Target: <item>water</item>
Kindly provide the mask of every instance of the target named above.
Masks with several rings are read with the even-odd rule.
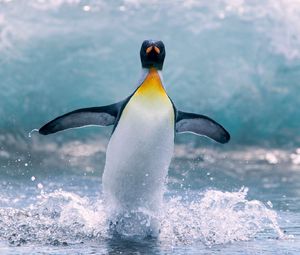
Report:
[[[300,60],[300,4],[297,0],[253,1],[171,1],[87,1],[75,0],[43,1],[16,1],[0,0],[0,211],[0,254],[133,254],[298,254],[300,250],[300,124],[298,110],[300,106],[299,96]],[[167,53],[164,72],[168,93],[179,109],[197,112],[211,116],[226,127],[232,135],[232,141],[226,145],[218,145],[199,137],[185,135],[177,136],[174,157],[170,167],[162,210],[155,217],[161,224],[159,238],[138,238],[130,239],[113,235],[110,231],[106,205],[103,201],[101,182],[106,148],[111,129],[88,128],[42,137],[34,132],[28,137],[29,132],[57,115],[81,107],[109,104],[121,100],[132,92],[139,77],[140,67],[138,52],[141,42],[147,38],[156,38],[164,41]],[[138,226],[119,225],[125,235],[129,230],[143,233],[143,224]]]

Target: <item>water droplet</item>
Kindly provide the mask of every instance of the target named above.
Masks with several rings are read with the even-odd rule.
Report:
[[[39,132],[39,129],[34,129],[30,131],[28,135],[29,139],[30,138],[32,137],[32,133],[37,132]]]
[[[267,201],[267,205],[268,204],[270,208],[273,208],[273,205],[271,201]]]
[[[218,16],[220,19],[224,19],[225,17],[225,13],[224,12],[220,12],[218,15]]]
[[[126,7],[123,5],[119,7],[119,10],[122,12],[126,11]]]
[[[83,5],[83,10],[87,12],[91,10],[91,7],[89,5],[85,5],[84,7]]]

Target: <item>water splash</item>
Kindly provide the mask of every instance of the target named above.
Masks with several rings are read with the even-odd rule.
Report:
[[[158,218],[161,224],[160,241],[167,245],[202,243],[209,246],[216,244],[224,244],[239,241],[250,240],[265,230],[272,231],[276,237],[281,238],[285,237],[278,224],[276,212],[266,207],[263,203],[256,200],[246,200],[247,189],[242,189],[237,192],[225,192],[214,190],[205,191],[199,198],[189,202],[184,200],[180,197],[175,197],[165,202],[163,210]],[[24,209],[6,207],[0,209],[0,240],[8,242],[12,245],[33,244],[67,245],[83,242],[97,242],[112,237],[109,231],[109,225],[103,200],[92,201],[86,197],[82,197],[71,192],[58,190],[52,193],[39,195],[36,203],[31,205]],[[130,232],[143,233],[143,229],[127,229]],[[125,226],[121,231],[126,232]]]
[[[28,133],[28,137],[31,138],[33,133],[35,132],[39,132],[39,129],[34,129],[32,130]]]
[[[34,243],[56,245],[64,245],[78,243],[90,239],[100,239],[104,237],[106,227],[105,216],[102,201],[100,200],[92,204],[87,198],[78,196],[76,194],[60,190],[52,193],[46,194],[42,192],[38,199],[36,204],[31,205],[27,208],[23,209],[9,208],[1,208],[0,211],[1,218],[0,223],[0,238],[7,241],[12,245],[17,246],[28,243]]]
[[[255,200],[247,200],[246,196],[249,189],[243,188],[237,192],[224,192],[216,190],[210,190],[205,192],[201,198],[190,203],[184,203],[181,198],[172,198],[166,205],[165,216],[162,221],[162,231],[161,235],[165,238],[171,240],[175,243],[182,243],[183,242],[188,244],[200,241],[209,246],[216,244],[221,244],[230,243],[236,241],[245,241],[254,238],[258,233],[267,229],[271,229],[277,237],[282,238],[285,236],[278,224],[276,212],[266,207],[262,202]]]

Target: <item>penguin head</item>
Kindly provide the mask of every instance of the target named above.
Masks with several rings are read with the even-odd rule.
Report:
[[[162,70],[164,60],[165,56],[165,49],[164,45],[162,41],[149,40],[145,40],[142,44],[140,52],[140,56],[143,69],[144,68],[155,68],[159,70]]]

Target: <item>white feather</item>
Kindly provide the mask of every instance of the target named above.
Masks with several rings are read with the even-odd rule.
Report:
[[[164,101],[158,99],[146,102],[138,95],[133,95],[124,110],[117,126],[109,142],[106,155],[106,162],[103,177],[103,191],[112,214],[118,214],[124,212],[135,212],[139,210],[147,210],[151,212],[157,212],[161,204],[164,190],[164,184],[173,152],[174,146],[174,112],[172,104],[165,94]]]

